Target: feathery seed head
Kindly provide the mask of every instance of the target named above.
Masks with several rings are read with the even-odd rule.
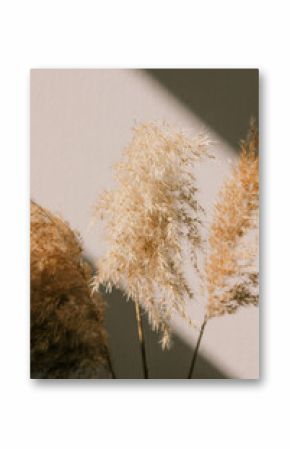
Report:
[[[152,123],[145,123],[134,128],[132,141],[124,151],[122,161],[115,168],[117,187],[101,196],[97,206],[97,214],[106,220],[106,233],[108,245],[107,254],[98,262],[98,273],[95,281],[96,285],[105,284],[109,289],[114,286],[123,290],[129,298],[141,305],[146,312],[153,329],[163,331],[162,346],[168,348],[170,340],[170,319],[175,311],[185,316],[185,299],[192,296],[183,273],[182,241],[188,241],[193,259],[202,242],[199,228],[201,208],[196,198],[196,188],[193,170],[195,165],[207,152],[209,141],[205,135],[199,135],[194,140],[166,125],[162,126]]]
[[[219,316],[228,313],[234,313],[241,305],[258,305],[258,274],[254,262],[258,253],[257,243],[259,196],[259,169],[258,146],[258,131],[254,122],[252,120],[247,140],[241,142],[241,152],[239,161],[230,178],[225,184],[217,201],[209,238],[209,252],[206,264],[206,280],[208,297],[207,312],[207,317]]]
[[[91,295],[89,284],[92,274],[92,270],[88,263],[83,260],[81,244],[77,236],[63,220],[31,201],[31,226],[30,230],[31,262],[31,373],[33,378],[94,378],[103,374],[107,361],[106,334],[103,323],[104,317],[104,306],[103,301],[99,294]]]

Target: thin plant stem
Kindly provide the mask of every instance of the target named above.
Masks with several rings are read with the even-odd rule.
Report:
[[[205,316],[204,320],[202,324],[197,342],[194,352],[190,368],[188,376],[188,379],[191,379],[193,374],[196,363],[198,352],[203,334],[207,323],[208,318]]]
[[[109,350],[107,348],[106,355],[107,361],[109,369],[109,370],[111,373],[113,379],[116,379],[117,378],[114,370],[110,354]]]
[[[136,319],[137,321],[138,335],[140,346],[142,356],[143,374],[145,379],[148,379],[148,368],[146,356],[145,343],[143,328],[142,321],[141,312],[139,304],[135,303]]]

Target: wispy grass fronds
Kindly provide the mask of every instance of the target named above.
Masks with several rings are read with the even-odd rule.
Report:
[[[258,131],[256,125],[252,121],[247,140],[241,142],[241,153],[239,161],[230,178],[225,184],[215,206],[214,217],[209,236],[209,251],[206,266],[206,279],[208,300],[207,307],[207,318],[234,313],[241,305],[258,305],[258,273],[254,262],[257,257],[258,249],[258,238],[259,176],[258,141]]]
[[[258,129],[252,120],[247,139],[241,142],[241,151],[238,164],[233,170],[231,177],[224,184],[214,208],[214,215],[210,230],[208,242],[208,252],[205,265],[204,288],[206,296],[206,311],[200,330],[189,371],[188,378],[192,378],[202,337],[207,323],[209,319],[227,314],[234,314],[240,306],[258,305],[259,295],[259,283],[257,263],[258,247],[259,185]]]
[[[194,171],[195,165],[207,152],[209,141],[204,134],[192,139],[166,125],[160,126],[153,123],[145,123],[134,128],[132,141],[124,151],[122,161],[115,167],[116,189],[103,193],[97,205],[97,212],[106,222],[106,234],[108,245],[108,250],[105,256],[99,260],[95,285],[105,284],[109,290],[113,286],[123,290],[127,296],[146,311],[153,329],[162,331],[162,348],[168,348],[170,341],[170,319],[176,311],[186,319],[185,302],[192,294],[183,273],[182,243],[186,241],[190,248],[192,259],[196,261],[196,253],[202,244],[200,230],[201,208],[197,201]]]
[[[82,259],[82,250],[79,238],[64,221],[36,204],[31,202],[31,324],[31,377],[36,378],[95,378],[100,376],[108,362],[108,354],[106,344],[107,337],[104,327],[104,303],[99,294],[91,295],[89,284],[92,274],[91,266]]]

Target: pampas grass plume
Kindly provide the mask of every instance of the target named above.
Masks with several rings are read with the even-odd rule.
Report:
[[[214,216],[209,237],[209,251],[206,266],[206,284],[208,297],[207,310],[207,318],[235,312],[241,305],[258,305],[258,272],[254,263],[258,252],[257,235],[258,231],[259,181],[258,134],[256,123],[252,120],[247,140],[241,142],[241,153],[239,161],[230,178],[225,184],[215,205]]]
[[[205,135],[199,135],[193,139],[167,125],[160,126],[154,123],[144,123],[135,127],[131,141],[124,151],[122,160],[115,168],[116,188],[103,194],[99,199],[97,206],[97,214],[105,220],[108,251],[98,262],[98,272],[95,282],[96,289],[102,283],[109,289],[114,286],[124,291],[127,296],[146,311],[152,328],[162,332],[162,347],[167,348],[170,342],[170,320],[175,312],[187,319],[185,307],[186,299],[193,297],[183,273],[183,258],[182,245],[185,241],[190,248],[192,260],[196,260],[196,254],[202,243],[200,229],[201,206],[197,202],[194,169],[199,160],[207,154],[209,141]]]
[[[91,267],[83,259],[80,241],[78,237],[63,220],[31,201],[31,350],[31,378],[94,378],[105,375],[107,361],[106,332],[104,328],[104,306],[103,301],[99,294],[91,295],[89,284],[92,274]]]

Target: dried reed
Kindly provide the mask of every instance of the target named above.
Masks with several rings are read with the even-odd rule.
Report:
[[[207,297],[207,302],[205,316],[193,357],[188,377],[191,378],[194,368],[201,339],[208,320],[221,315],[235,313],[239,307],[249,305],[258,305],[259,294],[258,289],[258,273],[254,263],[258,253],[257,240],[259,204],[259,169],[258,146],[258,131],[254,121],[252,121],[247,139],[241,142],[241,152],[238,164],[233,170],[231,177],[225,184],[215,205],[214,216],[209,235],[209,249],[205,267],[205,289]]]
[[[207,152],[209,142],[206,136],[200,135],[192,139],[168,126],[151,123],[145,123],[134,128],[132,141],[124,151],[122,162],[115,167],[116,188],[103,194],[97,203],[97,215],[106,220],[106,236],[108,244],[108,250],[105,256],[99,260],[95,287],[104,284],[109,290],[114,286],[124,291],[127,297],[136,303],[137,319],[141,307],[148,314],[149,322],[154,330],[159,330],[162,334],[162,348],[168,348],[171,334],[170,320],[175,311],[189,320],[186,313],[186,298],[192,298],[192,293],[183,274],[183,254],[182,245],[185,240],[190,248],[192,259],[196,261],[196,253],[201,246],[200,223],[201,208],[196,197],[197,190],[193,170],[196,164]],[[139,337],[144,339],[143,332]]]
[[[91,267],[82,257],[82,249],[79,239],[64,221],[52,214],[35,203],[31,201],[31,374],[32,378],[94,378],[105,375],[107,365],[111,366],[107,346],[107,336],[104,327],[104,302],[99,294],[91,295],[89,284],[92,274]]]

